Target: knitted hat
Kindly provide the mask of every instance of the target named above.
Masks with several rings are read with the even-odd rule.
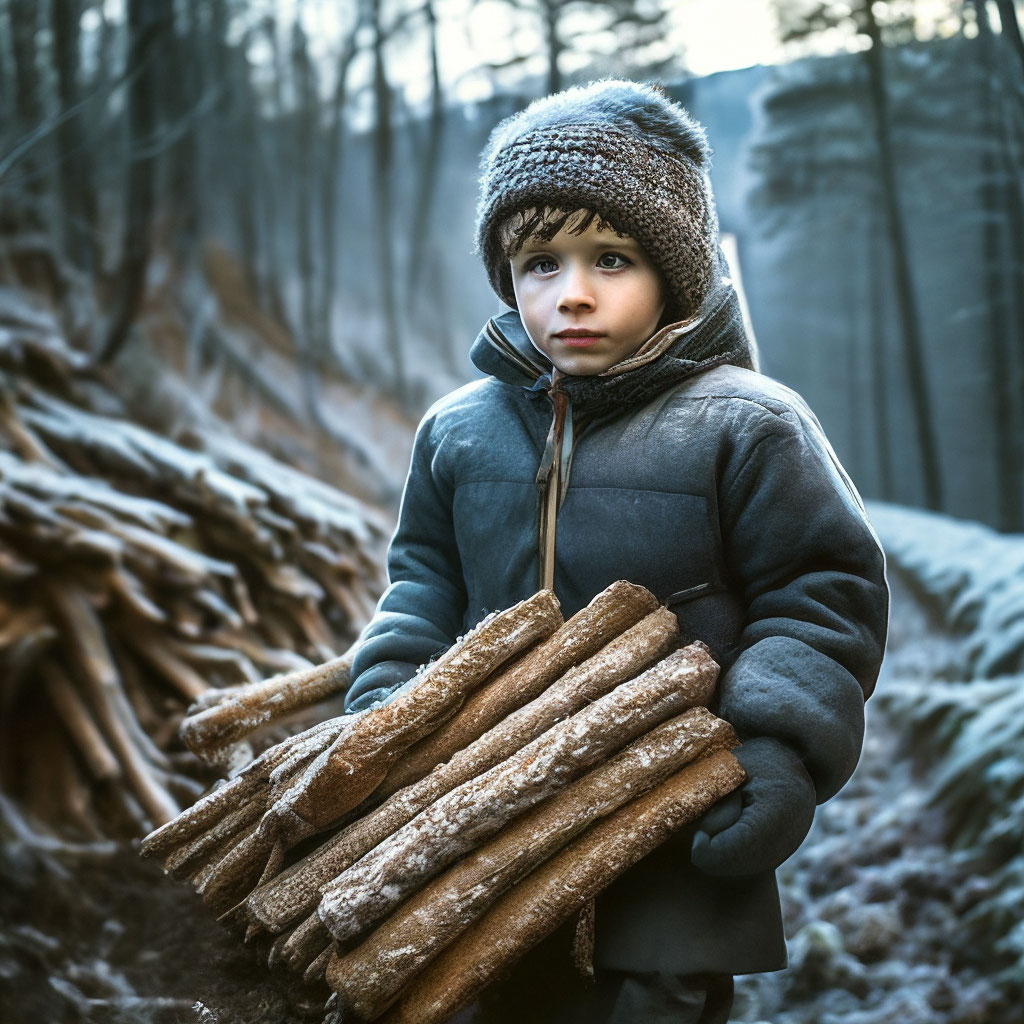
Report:
[[[577,87],[543,98],[497,125],[481,157],[481,192],[478,206],[476,241],[493,289],[506,304],[516,306],[508,259],[541,223],[536,217],[519,225],[511,250],[500,229],[515,214],[530,210],[588,211],[620,233],[636,239],[661,273],[668,290],[667,312],[674,321],[695,314],[716,278],[718,263],[718,223],[707,173],[710,153],[704,130],[683,108],[652,87],[628,81],[608,80]]]

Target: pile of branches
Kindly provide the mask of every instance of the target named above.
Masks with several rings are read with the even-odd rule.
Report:
[[[574,914],[579,914],[576,955],[582,970],[589,964],[588,910],[599,891],[666,838],[740,783],[744,773],[730,751],[738,742],[730,726],[707,711],[719,668],[700,642],[678,650],[677,619],[642,587],[619,581],[565,623],[553,593],[546,590],[486,620],[407,684],[394,700],[358,714],[331,719],[267,750],[243,771],[146,839],[141,850],[193,885],[211,910],[261,950],[271,965],[282,964],[330,997],[331,1017],[337,1021],[442,1022],[502,971]]]
[[[0,770],[0,785],[43,822],[93,835],[142,835],[173,817],[204,790],[210,777],[196,778],[198,761],[182,747],[177,732],[188,705],[217,703],[209,688],[251,686],[271,675],[308,669],[343,652],[369,617],[381,586],[386,525],[353,499],[221,434],[190,438],[185,447],[126,420],[112,384],[91,368],[89,360],[66,345],[51,317],[27,307],[12,291],[0,294]],[[252,749],[227,744],[205,751],[211,760],[251,759]]]

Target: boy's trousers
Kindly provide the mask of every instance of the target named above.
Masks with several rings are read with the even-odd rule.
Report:
[[[729,975],[701,975],[679,976],[656,972],[644,973],[597,969],[594,981],[582,980],[571,965],[568,943],[572,935],[563,928],[524,957],[505,978],[497,980],[482,993],[477,1002],[453,1018],[452,1024],[555,1024],[727,1024],[733,1001],[733,978]]]
[[[733,978],[727,975],[688,976],[680,977],[659,973],[643,974],[601,971],[592,985],[583,989],[575,987],[555,994],[540,987],[531,989],[496,987],[471,1008],[455,1018],[452,1024],[521,1024],[524,1020],[536,1024],[727,1024],[733,1001]]]

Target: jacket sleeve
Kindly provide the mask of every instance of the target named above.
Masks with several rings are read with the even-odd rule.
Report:
[[[719,683],[719,713],[733,724],[742,740],[766,736],[780,741],[797,754],[811,777],[818,802],[825,801],[840,789],[855,769],[863,740],[864,702],[874,688],[884,648],[889,606],[883,555],[858,497],[810,412],[796,407],[775,411],[756,405],[742,426],[720,478],[719,516],[731,586],[739,593],[746,613],[735,656]]]
[[[371,690],[400,684],[413,670],[453,644],[461,629],[467,601],[453,523],[453,488],[440,469],[435,440],[436,422],[429,414],[417,431],[408,475],[402,497],[397,528],[390,544],[387,563],[389,584],[363,634],[352,667],[353,682],[345,700],[346,708]]]

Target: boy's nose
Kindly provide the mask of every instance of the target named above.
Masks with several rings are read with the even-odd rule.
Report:
[[[570,312],[580,310],[593,309],[596,304],[593,292],[588,276],[584,272],[571,270],[563,275],[562,286],[558,301],[558,309],[562,312]]]

